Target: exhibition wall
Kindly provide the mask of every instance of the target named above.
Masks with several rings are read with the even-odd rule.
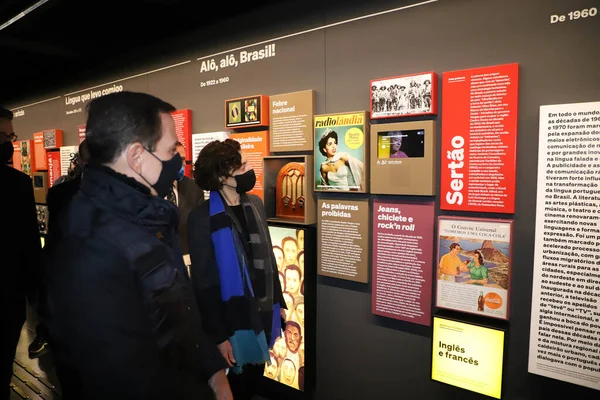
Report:
[[[441,76],[442,72],[512,63],[519,63],[518,122],[515,213],[510,215],[440,211],[439,182],[435,196],[404,196],[343,193],[333,197],[340,200],[397,200],[417,203],[435,202],[435,215],[514,219],[513,230],[510,320],[489,323],[506,332],[502,392],[504,399],[527,399],[564,393],[573,398],[594,398],[598,391],[528,373],[529,336],[532,298],[536,203],[539,108],[543,105],[600,101],[600,16],[551,23],[552,16],[600,6],[596,0],[432,0],[419,3],[408,1],[337,1],[331,2],[301,1],[285,3],[211,27],[143,51],[135,51],[118,66],[91,79],[84,77],[73,81],[73,86],[34,96],[25,95],[9,106],[16,114],[14,125],[20,140],[32,138],[34,133],[50,129],[62,129],[64,145],[78,145],[78,126],[85,124],[85,107],[91,99],[117,90],[146,91],[174,104],[177,109],[192,109],[192,133],[225,131],[224,100],[256,94],[272,95],[314,89],[317,115],[370,109],[370,80],[433,70]],[[315,388],[306,392],[318,399],[433,398],[476,399],[481,395],[431,380],[432,327],[372,315],[372,284],[319,276],[317,283]],[[441,139],[443,109],[440,95],[436,120],[437,138]],[[441,313],[434,309],[432,313],[470,321],[458,313]],[[334,195],[318,193],[314,197],[327,200]],[[436,170],[442,167],[438,148]]]

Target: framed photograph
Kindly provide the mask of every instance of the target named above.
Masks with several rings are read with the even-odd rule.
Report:
[[[413,195],[420,195],[433,196],[436,192],[436,170],[435,166],[436,142],[436,121],[418,121],[410,122],[371,125],[371,188],[371,193],[378,194]]]
[[[440,216],[438,221],[437,286],[436,307],[448,309],[505,320],[509,320],[510,300],[510,285],[512,265],[512,250],[513,220],[507,220]]]
[[[225,100],[225,114],[226,112],[225,124],[227,128],[264,127],[269,127],[269,97],[264,95],[256,95],[247,97]]]
[[[317,115],[314,119],[315,147],[315,191],[334,191],[364,193],[368,193],[367,163],[368,151],[367,153],[369,129],[366,111],[353,112],[336,114]]]
[[[438,78],[436,72],[426,72],[422,73],[370,80],[370,108],[371,119],[395,118],[399,117],[423,115],[437,115],[437,107]]]

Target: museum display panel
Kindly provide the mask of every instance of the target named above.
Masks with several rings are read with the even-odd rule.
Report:
[[[264,204],[268,220],[274,222],[305,225],[310,225],[316,223],[316,206],[312,184],[314,178],[313,165],[313,157],[309,155],[292,155],[288,156],[270,156],[264,158],[265,192]]]
[[[370,159],[371,181],[370,192],[374,194],[415,195],[421,195],[430,196],[435,195],[436,185],[436,121],[419,121],[387,124],[371,124],[371,138]]]
[[[282,311],[286,323],[282,330],[282,336],[276,340],[271,353],[271,361],[265,367],[264,376],[295,389],[304,390],[305,348],[305,286],[304,282],[305,274],[305,239],[306,229],[299,229],[276,226],[269,226],[269,231],[273,247],[273,251],[277,265],[280,280],[287,309]],[[307,328],[314,329],[308,325]]]
[[[257,195],[264,200],[264,183],[263,158],[269,155],[269,131],[251,131],[253,132],[234,133],[230,135],[230,138],[239,142],[242,150],[245,154],[247,162],[250,168],[254,169],[256,176],[256,182],[254,188],[248,193]]]
[[[268,96],[262,95],[257,95],[240,98],[226,100],[225,105],[225,127],[235,129],[250,127],[267,127],[269,123],[269,100]]]
[[[319,301],[310,315],[316,319],[306,334],[315,334],[312,372],[318,385],[302,391],[266,378],[284,390],[268,398],[365,398],[384,398],[401,386],[404,398],[475,398],[479,394],[457,389],[487,376],[463,374],[448,386],[429,376],[429,360],[441,350],[430,345],[434,329],[425,320],[427,290],[434,316],[505,332],[508,368],[503,369],[501,398],[518,399],[531,392],[542,397],[594,398],[598,392],[597,323],[595,241],[599,235],[595,217],[597,191],[595,149],[598,134],[596,108],[588,106],[598,101],[600,78],[595,60],[599,55],[600,24],[592,0],[522,2],[517,0],[392,2],[335,3],[302,3],[296,0],[231,20],[230,30],[206,28],[200,36],[185,38],[192,48],[179,50],[184,41],[165,45],[174,55],[109,72],[104,77],[76,79],[68,86],[46,95],[28,94],[10,105],[18,115],[13,123],[20,140],[32,140],[33,134],[55,126],[64,130],[62,146],[77,145],[87,102],[76,99],[114,86],[154,94],[193,114],[192,133],[226,131],[218,138],[269,129],[269,148],[273,149],[275,132],[279,135],[277,149],[264,158],[264,200],[269,222],[289,228],[315,231],[313,272]],[[462,282],[468,272],[461,271],[454,282],[437,280],[440,260],[453,242],[442,245],[435,221],[430,225],[434,235],[394,228],[412,225],[394,218],[412,216],[407,207],[400,214],[375,208],[377,204],[428,207],[435,199],[434,216],[450,217],[472,227],[470,216],[494,221],[493,227],[504,231],[510,222],[511,250],[505,254],[500,238],[490,238],[493,249],[480,236],[448,232],[446,240],[460,238],[459,259],[473,262],[473,250],[481,250],[488,273],[488,283],[508,286],[506,302],[500,288]],[[372,82],[401,78],[419,71],[436,71],[438,78],[437,102],[432,81],[431,114],[398,114],[401,101],[372,96]],[[319,178],[350,165],[321,168],[329,159],[318,150],[316,129],[337,131],[336,152],[351,155],[364,163],[365,191],[350,186],[317,188]],[[281,196],[277,211],[277,177],[288,164],[301,174],[294,162],[305,165],[306,203],[304,221],[281,211],[290,193]],[[269,95],[266,124],[224,128],[224,101],[250,98],[257,93]],[[414,183],[433,188],[407,194],[395,185],[394,177],[412,178],[425,173],[424,167],[393,173],[387,181],[382,168],[392,169],[426,159],[428,144],[436,145],[432,173]],[[320,116],[345,116],[351,110],[365,110],[364,150],[356,130],[344,137],[352,125],[314,126]],[[398,267],[400,258],[375,264],[378,256],[390,257],[392,250],[375,250],[384,233],[414,237],[406,250],[399,239],[388,245],[407,252],[408,267]],[[298,94],[314,96],[314,120],[290,99]],[[386,124],[434,123],[432,141],[417,128],[387,129]],[[202,65],[213,60],[219,65],[224,58],[240,61],[238,66],[202,71]],[[489,263],[485,250],[498,250],[516,263],[503,266],[503,257]],[[391,148],[395,130],[402,132],[401,154]],[[473,360],[482,361],[467,345],[457,344]],[[395,307],[373,309],[382,298]],[[49,186],[51,181],[51,150],[47,149]],[[436,281],[435,288],[427,283],[426,268],[434,268],[428,279]],[[422,148],[408,141],[424,135]],[[238,103],[240,122],[246,104]],[[423,95],[412,104],[428,104]],[[310,129],[310,140],[305,139],[306,120]],[[499,297],[485,294],[495,288]],[[445,295],[438,308],[438,292]],[[390,81],[393,90],[403,85]],[[345,179],[332,174],[336,183]],[[380,214],[392,219],[378,221]],[[398,42],[402,50],[392,51]],[[312,198],[314,212],[308,212]]]
[[[315,112],[315,104],[316,90],[301,91],[276,95],[270,95],[269,100],[271,105],[270,112],[270,132],[271,136],[270,147],[271,153],[293,151],[291,152],[313,151],[313,130],[312,125]]]
[[[315,151],[315,174],[314,191],[333,191],[363,193],[368,192],[368,132],[369,128],[366,111],[338,114],[316,115],[314,119]]]
[[[61,175],[61,156],[60,151],[47,151],[47,155],[48,177],[48,184],[49,188],[53,186],[55,182]]]
[[[370,118],[373,119],[395,118],[408,116],[431,115],[437,115],[437,107],[438,75],[434,72],[420,73],[372,80],[370,83]]]
[[[305,163],[295,162],[290,162],[283,166],[278,173],[276,183],[276,218],[285,218],[296,219],[304,222],[306,197],[304,190],[304,186],[306,181],[305,167]]]
[[[317,211],[318,253],[318,271],[319,275],[363,283],[367,283],[369,279],[369,238],[370,234],[369,219],[369,204],[367,200],[353,200],[319,199]]]
[[[539,112],[539,141],[537,187],[537,204],[530,328],[528,372],[600,390],[600,306],[598,301],[600,291],[600,101],[593,102],[547,105],[541,106]]]
[[[513,214],[515,209],[516,166],[519,74],[519,64],[515,63],[447,72],[442,73],[442,125],[441,148],[440,193],[440,209],[446,210],[502,213]]]
[[[498,399],[502,397],[505,332],[496,328],[471,324],[446,318],[434,317],[433,324],[431,379]]]
[[[191,133],[192,121],[192,109],[185,109],[183,110],[178,110],[171,112],[175,125],[176,134],[179,142],[185,150],[185,175],[191,178],[192,176],[192,169],[193,160],[192,155],[193,153]]]
[[[436,307],[443,308],[506,320],[509,320],[511,291],[513,232],[513,220],[506,220],[443,216],[438,218],[438,239],[436,268],[437,284]]]
[[[373,314],[428,326],[431,324],[432,270],[431,258],[433,247],[435,204],[431,202],[425,203],[407,203],[394,200],[377,199],[373,201],[372,234],[372,272],[373,292],[371,309]]]

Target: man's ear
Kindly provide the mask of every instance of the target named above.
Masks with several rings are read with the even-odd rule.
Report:
[[[142,169],[142,163],[145,151],[144,147],[139,143],[132,143],[126,150],[126,156],[129,167],[139,174],[141,173]]]

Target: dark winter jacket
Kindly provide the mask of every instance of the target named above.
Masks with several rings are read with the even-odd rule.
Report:
[[[61,239],[48,253],[47,274],[48,303],[50,311],[50,328],[54,351],[59,359],[75,370],[82,384],[82,399],[207,399],[213,397],[206,381],[216,372],[227,367],[214,343],[204,331],[180,250],[175,229],[178,216],[176,207],[165,200],[151,195],[146,187],[106,167],[88,166],[79,190],[59,220]]]

